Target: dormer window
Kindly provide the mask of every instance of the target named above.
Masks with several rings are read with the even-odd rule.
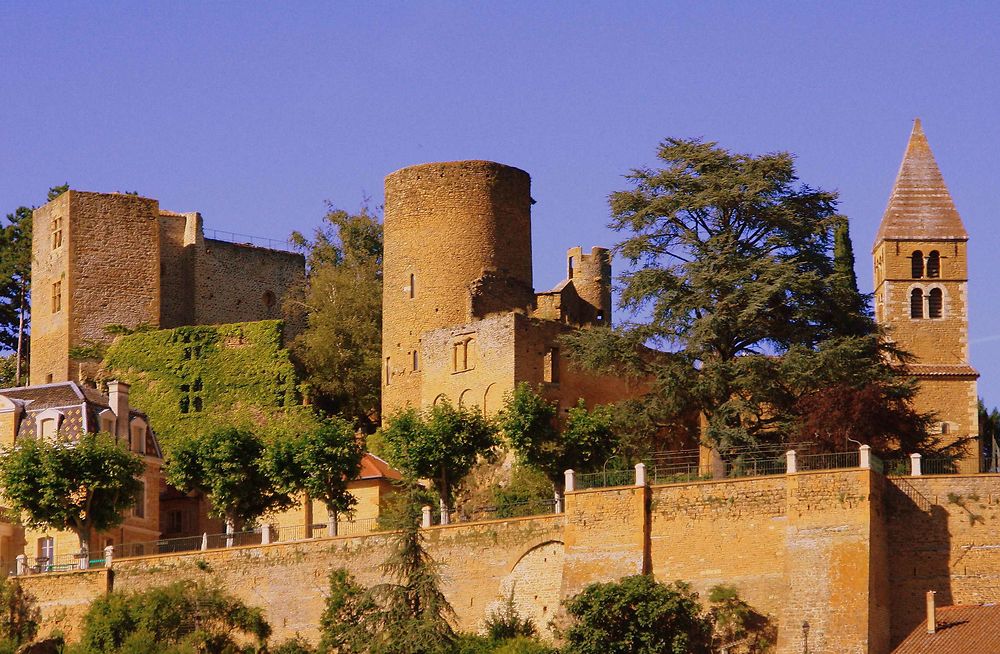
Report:
[[[37,438],[52,441],[56,440],[65,417],[63,413],[55,409],[47,409],[36,416],[36,434]]]
[[[139,418],[134,418],[130,424],[130,450],[137,453],[142,454],[146,454],[146,436],[147,426],[145,422]]]
[[[99,430],[102,432],[114,435],[116,430],[115,428],[116,418],[115,414],[109,409],[105,409],[98,414]]]

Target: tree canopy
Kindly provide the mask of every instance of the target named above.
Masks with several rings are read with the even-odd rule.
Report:
[[[715,143],[672,138],[661,143],[658,152],[661,168],[636,168],[627,177],[632,188],[611,194],[612,228],[624,235],[616,250],[630,263],[620,278],[620,303],[631,318],[612,330],[583,330],[566,338],[570,356],[582,367],[648,379],[649,391],[633,408],[643,413],[652,427],[674,425],[685,416],[705,416],[707,443],[720,449],[798,438],[803,428],[802,413],[810,407],[802,398],[877,385],[897,401],[896,409],[909,409],[916,442],[926,442],[925,416],[914,415],[909,407],[916,387],[888,363],[906,357],[879,338],[868,307],[868,298],[857,293],[846,218],[837,213],[837,195],[799,183],[790,153],[755,155],[728,152]],[[893,434],[887,432],[880,442],[891,443]],[[806,371],[823,373],[812,379]]]
[[[348,483],[358,475],[363,454],[363,447],[350,423],[338,417],[331,417],[321,421],[315,428],[277,436],[268,446],[267,459],[270,473],[283,491],[291,495],[303,493],[324,503],[334,525],[337,513],[350,513],[358,501],[348,490]]]
[[[0,456],[0,483],[9,508],[29,526],[73,531],[78,536],[81,546],[89,546],[91,531],[105,531],[122,524],[126,510],[134,505],[143,484],[139,478],[146,468],[140,456],[130,452],[110,435],[86,433],[75,441],[20,438],[11,449]]]
[[[175,444],[165,466],[166,479],[171,484],[184,492],[199,491],[210,497],[213,515],[225,519],[230,526],[254,524],[265,513],[290,507],[294,500],[274,479],[267,468],[264,438],[249,430],[235,427],[223,427],[201,436],[189,437]]]
[[[384,447],[384,453],[389,462],[410,477],[431,479],[446,506],[450,506],[453,487],[467,475],[479,456],[490,457],[497,443],[496,426],[478,411],[453,406],[448,401],[442,401],[421,412],[411,408],[389,418],[379,433]]]
[[[543,398],[527,384],[522,382],[506,396],[504,406],[498,417],[498,424],[520,461],[543,471],[558,490],[564,485],[564,474],[567,469],[584,472],[600,468],[616,451],[618,441],[612,430],[614,415],[607,407],[598,406],[589,412],[582,400],[574,407],[570,408],[564,424],[560,427],[556,420],[557,407]]]
[[[382,226],[377,217],[364,208],[355,214],[331,208],[311,240],[296,232],[292,240],[306,253],[308,273],[305,287],[288,302],[292,314],[305,314],[305,328],[293,341],[292,350],[304,369],[306,379],[315,396],[314,403],[328,413],[341,414],[369,433],[379,424],[380,392],[382,271]]]

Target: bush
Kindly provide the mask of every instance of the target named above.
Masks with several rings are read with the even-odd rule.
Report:
[[[37,633],[40,619],[40,613],[34,597],[22,587],[17,580],[5,579],[0,578],[0,639],[7,641],[12,644],[14,649],[23,644],[31,641]]]
[[[684,583],[663,584],[646,575],[636,575],[623,578],[617,582],[592,584],[566,602],[567,611],[574,621],[564,634],[567,643],[566,654],[708,654],[711,650],[711,620],[702,615],[697,595]]]
[[[297,636],[293,638],[286,640],[274,647],[268,649],[268,654],[315,654],[316,650],[313,646],[301,637]]]
[[[512,587],[508,596],[502,605],[494,610],[487,616],[486,623],[487,632],[494,641],[498,641],[522,637],[533,637],[537,635],[537,627],[531,619],[521,617],[514,602],[514,588]]]
[[[188,652],[202,652],[208,654],[236,654],[246,651],[255,651],[264,645],[271,631],[260,609],[251,607],[217,589],[186,581],[181,581],[140,593],[111,593],[92,602],[83,622],[83,632],[79,645],[73,648],[74,654],[184,654]],[[258,647],[243,648],[234,637],[238,634],[255,639]]]

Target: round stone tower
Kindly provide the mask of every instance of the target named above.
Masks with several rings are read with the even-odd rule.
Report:
[[[431,330],[464,325],[488,313],[529,309],[533,301],[530,219],[530,176],[520,169],[488,161],[461,161],[417,165],[394,172],[385,179],[382,398],[383,416],[389,416],[408,405],[420,407],[421,387],[420,335]]]
[[[610,250],[594,246],[589,254],[584,253],[581,247],[574,247],[567,251],[567,278],[571,280],[580,297],[590,308],[590,315],[581,316],[586,322],[601,325],[610,325],[612,314],[612,275]]]

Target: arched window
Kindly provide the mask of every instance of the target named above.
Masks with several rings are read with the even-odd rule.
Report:
[[[910,306],[911,318],[923,318],[923,291],[920,289],[912,289],[910,297]]]
[[[912,253],[912,277],[916,279],[922,278],[924,274],[924,261],[922,251],[917,250]]]
[[[940,257],[939,252],[935,250],[930,252],[927,258],[926,265],[926,275],[930,278],[936,278],[940,277]]]
[[[928,298],[928,318],[942,318],[942,309],[943,303],[942,290],[938,288],[934,288],[929,291]]]

